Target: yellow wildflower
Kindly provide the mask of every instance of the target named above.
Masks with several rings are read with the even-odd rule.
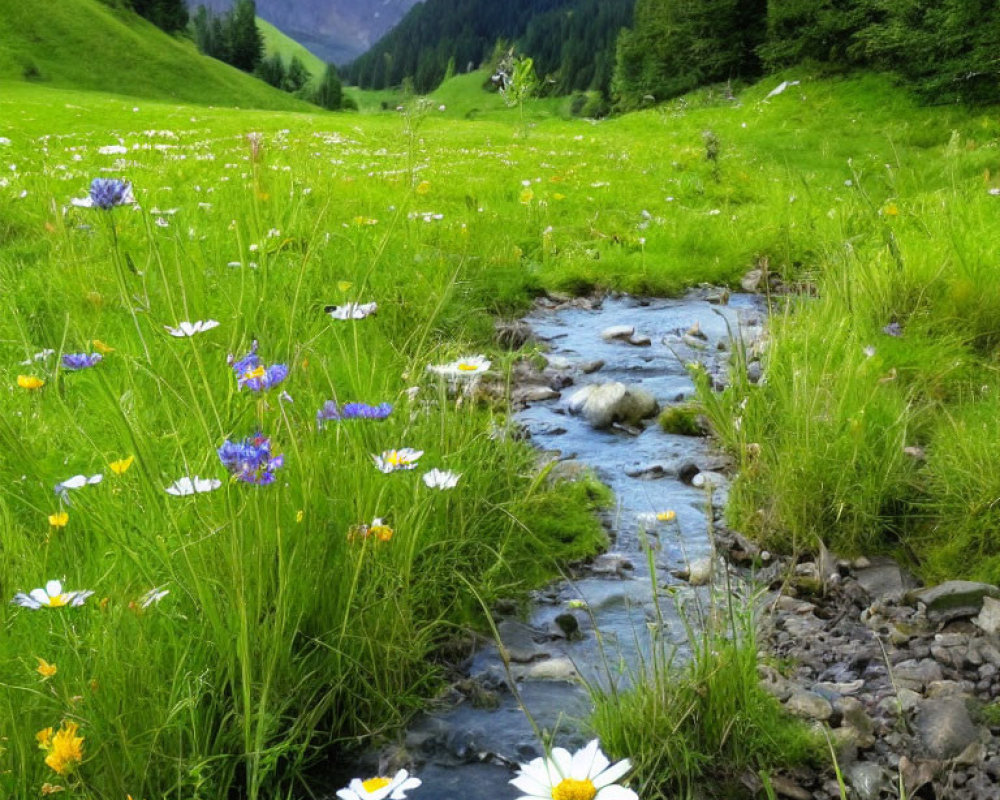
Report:
[[[47,746],[43,748],[49,751],[44,762],[58,774],[63,775],[69,774],[82,761],[84,738],[76,735],[79,727],[77,723],[63,720],[59,730],[53,736],[50,729],[45,729],[50,733],[46,740]],[[39,739],[40,745],[43,740]]]
[[[297,523],[301,523],[303,521],[304,517],[304,510],[298,510],[296,516],[296,521]]]
[[[425,195],[431,190],[431,185],[429,181],[423,180],[417,185],[415,189],[416,193],[421,195]]]
[[[60,785],[56,785],[45,782],[41,788],[41,795],[48,795],[57,793],[65,791],[65,787]]]
[[[126,458],[114,461],[109,464],[109,467],[114,474],[120,476],[127,472],[134,460],[134,456],[131,455]]]
[[[519,200],[523,204],[530,204],[534,197],[534,191],[530,188],[526,188],[520,192]]]
[[[57,666],[48,662],[44,659],[36,656],[38,663],[36,670],[42,677],[43,679],[47,679],[53,676],[57,673]]]
[[[69,518],[68,512],[63,511],[59,511],[48,516],[48,520],[50,525],[55,528],[61,528],[67,525]]]
[[[37,739],[39,749],[46,750],[50,748],[53,734],[53,727],[48,727],[36,733],[36,741]]]
[[[18,375],[17,380],[17,385],[21,388],[29,390],[35,390],[40,388],[45,385],[45,380],[33,375]]]
[[[108,345],[102,341],[98,339],[92,340],[92,345],[94,349],[103,354],[108,354],[114,352],[116,349]]]
[[[342,280],[337,282],[337,288],[339,292],[345,292],[351,288],[352,288],[353,284],[352,282]]]
[[[657,513],[656,517],[658,521],[665,522],[670,522],[676,520],[676,512],[673,510],[668,510],[666,511]]]

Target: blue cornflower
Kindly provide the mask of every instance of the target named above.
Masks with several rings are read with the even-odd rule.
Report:
[[[270,438],[259,433],[244,440],[234,441],[227,440],[217,450],[221,462],[238,480],[258,485],[265,485],[275,482],[275,470],[283,466],[283,455],[272,456]]]
[[[103,356],[98,353],[73,353],[62,355],[62,363],[64,368],[70,370],[80,370],[94,366],[102,360]]]
[[[375,405],[359,402],[347,403],[341,408],[333,401],[326,401],[323,406],[316,414],[318,427],[322,428],[325,421],[339,421],[355,419],[362,419],[381,420],[387,418],[392,411],[393,407],[390,403],[382,403]]]
[[[96,178],[91,182],[89,196],[92,206],[105,210],[110,210],[115,206],[134,203],[131,184],[117,179]]]
[[[284,364],[277,364],[265,367],[257,353],[258,342],[254,339],[249,354],[237,360],[231,354],[227,360],[232,367],[237,378],[237,383],[239,390],[245,386],[253,391],[261,391],[269,389],[285,380],[289,371],[288,366]]]

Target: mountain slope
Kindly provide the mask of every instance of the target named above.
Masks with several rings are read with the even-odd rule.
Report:
[[[365,52],[386,32],[401,19],[418,0],[314,0],[256,0],[256,13],[306,47],[325,61],[338,64],[347,62]],[[201,4],[216,12],[226,11],[233,6],[233,0],[188,0],[189,7],[193,12]]]
[[[297,57],[303,64],[312,76],[311,84],[317,84],[322,78],[326,69],[326,63],[296,40],[288,36],[275,26],[258,16],[257,25],[264,39],[266,56],[280,55],[287,68],[293,57]]]
[[[614,49],[618,31],[631,22],[634,0],[507,0],[502,4],[492,0],[428,0],[417,5],[377,45],[343,69],[345,79],[362,87],[383,88],[398,85],[404,78],[411,77],[418,92],[432,91],[446,75],[450,64],[459,73],[478,66],[491,55],[498,41],[516,42],[518,51],[534,58],[537,74],[547,80],[550,89],[563,93],[579,89],[607,89],[614,61]]]
[[[0,79],[35,80],[62,87],[97,90],[140,97],[197,103],[267,109],[309,110],[313,107],[217,60],[200,55],[191,42],[173,38],[131,12],[111,8],[95,0],[65,0],[28,3],[23,0],[0,0]]]

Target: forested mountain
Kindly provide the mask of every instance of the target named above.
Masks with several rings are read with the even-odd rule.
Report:
[[[343,63],[363,53],[400,19],[418,0],[311,0],[257,0],[256,7],[258,15],[277,27],[327,62]],[[200,5],[204,5],[214,12],[219,13],[230,10],[235,0],[187,0],[192,16]]]
[[[533,57],[538,74],[552,90],[605,89],[610,83],[617,32],[632,19],[633,0],[441,0],[428,0],[414,7],[385,38],[343,70],[346,80],[366,88],[383,88],[400,84],[406,78],[411,78],[417,91],[429,91],[437,86],[450,69],[462,72],[479,65],[492,54],[498,41],[517,45],[518,51]]]
[[[862,67],[894,72],[928,102],[1000,102],[1000,0],[718,0],[637,0],[633,25],[619,39],[613,89],[619,108],[626,109],[675,96],[703,84],[734,79],[752,79],[768,71],[807,62],[838,70]]]

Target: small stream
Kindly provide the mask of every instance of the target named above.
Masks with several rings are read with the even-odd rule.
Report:
[[[707,490],[691,486],[691,475],[716,470],[723,464],[706,439],[665,434],[652,418],[643,430],[597,430],[567,410],[568,399],[583,385],[615,381],[639,386],[654,394],[662,407],[690,398],[694,389],[683,364],[694,359],[703,362],[711,373],[724,374],[729,355],[729,331],[758,332],[763,316],[757,296],[732,294],[727,305],[713,305],[696,293],[680,299],[606,299],[593,310],[573,307],[533,312],[527,319],[537,339],[548,346],[550,366],[574,379],[559,398],[533,404],[516,415],[537,448],[589,467],[614,491],[615,505],[608,514],[611,548],[571,582],[561,581],[535,593],[528,619],[503,618],[499,627],[523,701],[541,730],[556,731],[555,743],[573,750],[589,738],[585,725],[591,701],[576,675],[587,681],[627,683],[629,669],[635,669],[653,611],[652,584],[679,583],[670,572],[710,555]],[[542,755],[542,747],[515,696],[507,688],[506,671],[495,644],[479,649],[468,665],[469,683],[477,688],[478,703],[466,699],[418,718],[403,735],[403,748],[423,783],[413,797],[428,800],[501,800],[518,794],[508,783],[515,764]],[[601,337],[602,330],[619,325],[634,326],[636,335],[650,337],[646,347]],[[682,645],[685,632],[672,602],[660,602],[666,625],[665,635]],[[724,502],[725,484],[713,471],[713,506],[718,511]],[[655,576],[651,575],[641,533],[645,530],[652,547]],[[376,774],[375,753],[352,774]],[[580,626],[572,640],[564,634],[569,613]],[[585,375],[578,366],[600,359],[605,366]],[[674,510],[676,522],[655,521],[656,513]],[[696,324],[704,338],[685,336]],[[697,592],[681,582],[682,592]]]

